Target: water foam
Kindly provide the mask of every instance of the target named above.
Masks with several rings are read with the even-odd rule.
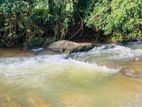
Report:
[[[137,56],[142,56],[142,49],[132,49],[128,47],[126,47],[119,45],[113,44],[109,44],[107,45],[103,45],[99,47],[95,47],[91,50],[89,52],[83,53],[74,54],[74,58],[86,56],[89,57],[87,56],[101,57],[106,56],[107,59],[116,59],[114,60],[128,58],[133,58]]]
[[[80,73],[82,69],[88,69],[87,72],[91,71],[92,72],[96,71],[110,73],[115,73],[119,71],[116,69],[112,69],[108,68],[105,66],[100,66],[94,63],[89,63],[80,61],[76,61],[76,60],[70,58],[68,59],[64,58],[67,56],[63,55],[53,55],[55,56],[49,55],[43,55],[41,56],[28,57],[24,57],[6,58],[1,58],[0,61],[0,75],[2,75],[6,77],[20,76],[35,75],[48,75],[60,73],[64,71],[69,69],[70,68],[80,69]]]

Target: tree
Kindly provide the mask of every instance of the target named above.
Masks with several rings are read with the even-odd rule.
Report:
[[[120,41],[121,41],[125,39],[133,39],[142,38],[142,28],[141,30],[142,24],[142,1],[140,0],[105,0],[101,0],[97,2],[94,7],[93,12],[92,11],[88,17],[87,17],[85,21],[87,25],[87,26],[92,27],[96,27],[100,29],[101,30],[103,30],[105,35],[113,36],[111,37]]]

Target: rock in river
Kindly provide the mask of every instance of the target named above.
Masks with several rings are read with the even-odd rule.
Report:
[[[138,78],[142,78],[142,61],[135,61],[137,62],[133,62],[124,67],[121,68],[120,72],[125,75],[131,77]]]
[[[51,43],[48,47],[46,47],[47,50],[54,51],[58,53],[69,53],[78,52],[87,51],[93,48],[94,46],[93,47],[92,43],[78,43],[71,41],[65,40],[61,40],[56,42]]]

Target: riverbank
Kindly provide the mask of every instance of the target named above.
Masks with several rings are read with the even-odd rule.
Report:
[[[55,42],[53,42],[53,38],[47,38],[49,39],[45,41],[42,45],[33,47],[26,47],[26,48],[21,46],[19,47],[13,47],[9,48],[5,47],[0,47],[0,57],[21,56],[28,56],[40,54],[40,52],[43,52],[44,50],[45,54],[53,55],[56,54],[69,53],[83,51],[88,51],[94,47],[96,46],[100,46],[104,44],[111,44],[126,45],[130,43],[134,43],[139,44],[137,43],[141,44],[141,40],[134,40],[122,42],[113,41],[109,38],[110,39],[106,39],[106,41],[102,43],[103,42],[96,41],[96,39],[95,38],[87,39],[87,38],[67,40],[59,40]]]
[[[65,40],[61,40],[54,42],[46,43],[41,47],[39,47],[31,49],[14,48],[0,48],[0,57],[6,57],[10,56],[8,57],[17,56],[28,56],[42,54],[52,55],[59,54],[69,54],[75,52],[79,52],[88,51],[93,48],[94,48],[94,44],[92,43],[76,42]],[[14,51],[11,51],[12,50]]]

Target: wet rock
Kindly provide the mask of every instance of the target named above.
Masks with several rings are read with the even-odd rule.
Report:
[[[46,46],[46,50],[48,50],[58,53],[69,53],[78,52],[87,51],[93,48],[94,46],[93,47],[92,43],[78,43],[66,40],[62,40],[52,43],[47,47]]]
[[[109,44],[105,46],[104,49],[111,49],[116,47],[116,45],[114,44]]]
[[[136,57],[132,60],[135,62],[139,62],[141,60],[137,57]]]
[[[33,55],[37,55],[41,54],[44,50],[43,48],[35,48],[28,51],[33,53]]]
[[[46,50],[43,48],[35,48],[31,50],[28,51],[34,54],[32,55],[57,55],[59,53],[53,50],[46,49]]]
[[[142,78],[142,61],[136,61],[138,62],[133,62],[126,66],[121,68],[120,71],[121,73],[127,76],[137,78]]]

